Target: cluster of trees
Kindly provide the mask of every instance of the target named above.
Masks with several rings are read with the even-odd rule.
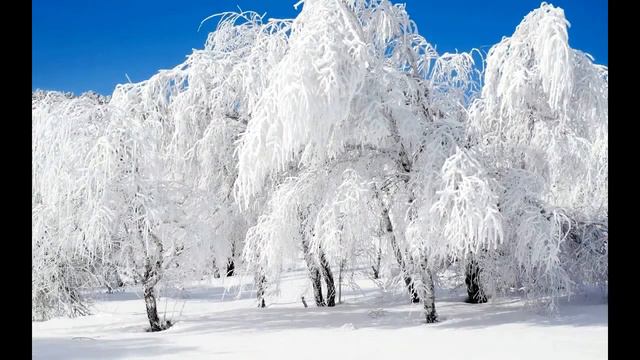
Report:
[[[483,57],[477,52],[440,54],[417,30],[403,6],[385,0],[307,0],[296,19],[266,19],[254,12],[224,13],[202,50],[195,50],[183,63],[141,82],[118,85],[109,98],[89,92],[78,97],[50,90],[32,93],[32,204],[33,212],[32,319],[88,313],[82,290],[97,286],[142,285],[151,330],[158,331],[168,326],[159,319],[156,307],[156,286],[169,279],[185,280],[205,274],[233,273],[236,268],[254,275],[259,306],[265,307],[265,298],[277,285],[284,269],[304,261],[318,306],[336,306],[336,273],[365,271],[374,279],[396,279],[412,302],[423,302],[426,322],[437,321],[434,289],[436,276],[447,268],[465,275],[470,302],[481,302],[514,289],[553,307],[560,296],[607,283],[608,209],[608,70],[568,44],[568,24],[562,9],[544,3],[525,17],[512,36],[504,38]]]

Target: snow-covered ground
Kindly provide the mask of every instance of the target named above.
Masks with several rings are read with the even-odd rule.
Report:
[[[144,303],[139,294],[132,290],[100,296],[94,305],[94,315],[74,319],[60,318],[33,323],[32,348],[34,359],[262,359],[295,360],[328,359],[537,359],[607,359],[608,330],[607,305],[597,294],[562,303],[558,315],[551,317],[528,310],[518,299],[504,299],[487,304],[475,305],[464,303],[463,289],[439,295],[437,309],[441,322],[434,324],[425,324],[420,304],[407,304],[401,294],[381,292],[371,281],[363,279],[357,281],[361,289],[342,289],[342,303],[334,308],[316,308],[303,271],[287,273],[282,283],[280,297],[268,297],[268,308],[256,308],[255,292],[228,293],[221,278],[202,282],[173,295],[162,298],[158,304],[160,312],[175,320],[174,327],[159,333],[144,332],[147,325]],[[305,309],[300,300],[302,293],[310,307]]]

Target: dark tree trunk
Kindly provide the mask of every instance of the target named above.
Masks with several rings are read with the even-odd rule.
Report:
[[[155,294],[154,293],[154,287],[148,287],[144,286],[144,297],[146,308],[147,315],[150,325],[150,330],[153,332],[161,331],[164,328],[158,316]]]
[[[234,272],[235,268],[234,260],[236,253],[235,243],[232,243],[231,250],[231,256],[232,257],[228,258],[226,269],[226,276],[229,277],[233,276],[235,271]]]
[[[418,303],[420,302],[420,298],[418,292],[415,288],[411,277],[407,275],[404,279],[406,285],[408,289],[408,291],[411,297],[411,302],[414,303]]]
[[[157,261],[155,264],[151,264],[148,257],[145,262],[145,271],[142,278],[143,292],[147,315],[150,325],[150,331],[155,332],[168,328],[167,324],[163,323],[159,318],[156,303],[155,287],[160,279],[161,262]]]
[[[265,301],[264,297],[265,291],[266,277],[262,274],[257,274],[256,277],[257,293],[258,307],[263,308],[265,307]]]
[[[229,277],[233,276],[234,274],[235,267],[233,258],[229,258],[227,263],[226,270],[226,276]]]
[[[324,276],[327,289],[327,306],[331,307],[335,306],[335,300],[336,294],[333,276],[330,266],[325,256],[324,252],[320,248],[320,264],[322,271],[323,276]]]
[[[382,250],[381,247],[379,247],[377,253],[376,261],[374,265],[372,266],[373,274],[374,279],[379,279],[380,275],[380,267],[382,254]]]
[[[426,322],[429,323],[433,323],[437,322],[437,316],[435,304],[435,297],[433,277],[431,271],[427,266],[426,259],[423,258],[421,262],[422,273],[423,291],[423,306],[424,306]]]
[[[465,281],[467,288],[468,298],[467,296],[466,302],[475,304],[487,302],[487,298],[482,289],[480,285],[479,276],[481,271],[479,266],[475,259],[471,258],[466,267],[465,277]]]
[[[309,268],[314,294],[315,303],[319,307],[327,306],[324,301],[322,292],[321,275],[319,269],[314,266]]]
[[[384,208],[382,214],[382,227],[389,237],[390,241],[392,247],[401,271],[403,275],[404,281],[407,287],[410,297],[412,303],[419,303],[420,301],[419,295],[413,284],[413,280],[408,273],[407,267],[402,252],[397,243],[393,230],[393,226],[390,219],[387,208]]]

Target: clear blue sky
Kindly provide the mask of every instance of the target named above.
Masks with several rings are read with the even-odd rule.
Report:
[[[135,82],[148,78],[160,69],[170,68],[180,63],[195,48],[202,48],[208,32],[215,28],[217,20],[208,21],[198,33],[200,21],[211,14],[237,9],[236,5],[243,9],[267,13],[267,17],[284,18],[295,17],[298,12],[292,5],[298,0],[187,0],[183,1],[149,0],[116,0],[98,1],[76,0],[32,0],[32,88],[71,91],[77,94],[89,90],[109,95],[117,83],[127,82],[125,72]],[[406,0],[408,12],[417,25],[420,33],[436,46],[439,52],[459,50],[466,51],[474,47],[486,50],[505,36],[509,36],[527,13],[541,4],[538,0],[487,0],[483,1],[461,0]],[[549,2],[563,8],[572,26],[569,30],[570,45],[593,55],[597,63],[608,64],[608,6],[606,0],[564,0]]]

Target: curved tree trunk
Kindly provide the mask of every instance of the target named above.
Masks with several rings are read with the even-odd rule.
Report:
[[[322,270],[322,274],[324,277],[327,289],[327,306],[331,307],[335,306],[335,300],[336,294],[334,281],[331,269],[329,264],[322,249],[320,249],[320,266]]]
[[[309,273],[310,279],[312,283],[316,306],[321,307],[326,306],[322,292],[322,282],[320,267],[314,259],[310,251],[308,242],[304,229],[307,219],[307,214],[301,209],[299,209],[298,215],[301,221],[302,226],[300,230],[301,243],[304,257]]]
[[[319,269],[314,266],[309,267],[310,276],[312,283],[314,293],[314,297],[316,305],[320,307],[326,306],[323,296],[322,292],[321,275]]]
[[[324,306],[326,305],[323,298],[321,282],[321,276],[320,271],[318,267],[313,260],[309,251],[308,243],[304,237],[302,239],[302,245],[304,257],[306,262],[313,288],[315,302],[318,307]]]
[[[411,277],[408,272],[406,264],[402,252],[397,243],[395,235],[393,231],[393,226],[390,219],[387,208],[385,207],[382,212],[382,228],[386,233],[389,237],[392,248],[395,255],[404,279],[405,284],[407,287],[410,297],[412,303],[420,303],[420,298],[417,291],[414,286],[413,281]]]
[[[141,280],[143,287],[143,292],[147,315],[150,325],[150,331],[155,332],[168,328],[168,323],[164,323],[159,319],[156,302],[155,286],[156,286],[162,277],[163,255],[164,250],[161,240],[151,232],[149,235],[155,246],[155,255],[147,254],[144,260],[144,272]]]
[[[163,330],[163,327],[160,320],[158,316],[157,308],[156,304],[155,291],[154,286],[150,287],[144,286],[144,298],[146,307],[146,311],[147,315],[150,325],[150,331],[155,332]]]
[[[166,329],[167,327],[159,318],[157,310],[155,288],[160,279],[160,271],[162,264],[158,259],[153,265],[148,257],[145,260],[145,270],[142,278],[143,292],[145,303],[147,316],[150,324],[150,331],[154,332]]]
[[[153,265],[148,256],[145,260],[145,270],[142,278],[143,292],[145,303],[147,316],[150,324],[150,331],[154,332],[163,330],[167,327],[160,321],[157,310],[155,290],[155,286],[160,279],[161,261],[156,261]]]

